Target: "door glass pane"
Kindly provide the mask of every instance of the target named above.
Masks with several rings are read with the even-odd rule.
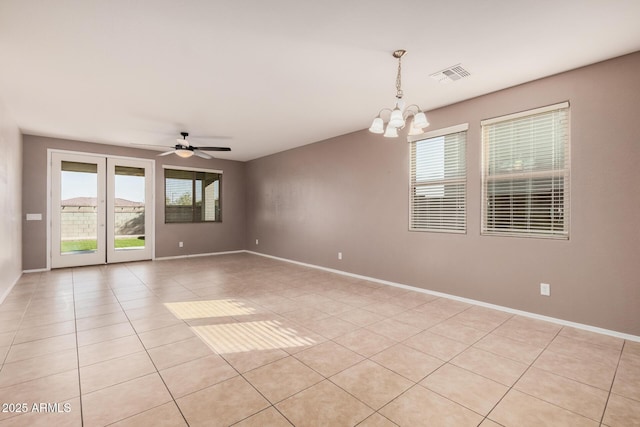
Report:
[[[62,161],[61,170],[61,203],[60,208],[61,250],[61,254],[90,253],[97,251],[97,232],[98,228],[97,203],[97,164]]]
[[[144,249],[145,245],[145,169],[143,168],[120,166],[115,166],[115,201],[113,209],[115,210],[114,220],[115,250],[129,250]]]

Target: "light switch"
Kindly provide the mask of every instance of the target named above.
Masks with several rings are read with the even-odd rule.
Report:
[[[26,220],[29,221],[38,221],[42,220],[42,214],[39,213],[35,214],[28,214],[30,213],[26,214]]]

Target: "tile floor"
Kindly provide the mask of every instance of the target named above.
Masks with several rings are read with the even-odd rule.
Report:
[[[640,343],[600,335],[436,297],[247,254],[231,255],[68,269],[24,275],[0,308],[0,403],[0,426],[291,426],[551,426],[640,426]]]

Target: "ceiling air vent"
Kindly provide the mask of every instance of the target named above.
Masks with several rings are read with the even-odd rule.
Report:
[[[470,74],[461,64],[457,64],[435,73],[429,76],[440,83],[448,83],[454,81],[459,80],[470,75]]]

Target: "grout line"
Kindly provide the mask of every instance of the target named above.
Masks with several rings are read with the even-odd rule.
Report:
[[[76,310],[75,293],[75,280],[73,272],[73,268],[70,272],[71,276],[72,295],[73,301],[74,325],[75,334],[76,340],[76,355],[77,361],[78,383],[79,396],[80,408],[80,414],[81,426],[84,426],[83,401],[83,397],[81,381],[80,361],[79,350],[78,334],[77,325]]]
[[[612,392],[613,387],[617,375],[621,360],[624,350],[625,344],[626,346],[626,341],[625,341],[620,351],[620,352],[616,366],[616,368],[609,390],[602,414],[600,419],[600,423],[602,426],[604,418]]]

